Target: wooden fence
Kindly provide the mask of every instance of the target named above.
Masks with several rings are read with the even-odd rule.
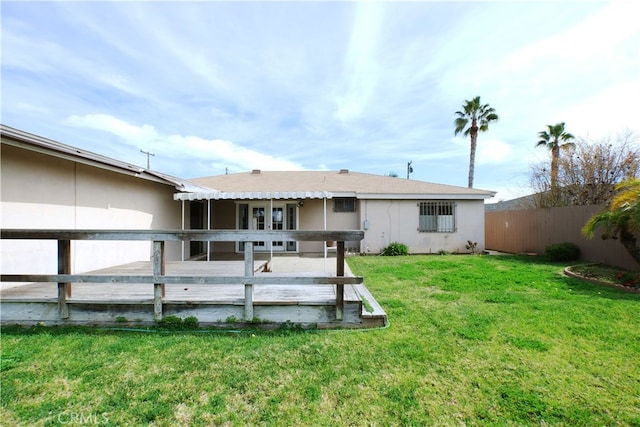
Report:
[[[31,274],[1,274],[0,279],[4,282],[49,282],[58,283],[58,309],[61,320],[69,317],[67,299],[71,296],[73,283],[154,283],[154,317],[157,321],[163,317],[164,284],[230,284],[245,285],[245,319],[249,320],[253,319],[253,284],[298,285],[327,284],[336,285],[336,320],[342,320],[344,303],[344,284],[363,284],[363,277],[344,277],[345,241],[362,240],[365,234],[361,231],[334,231],[320,230],[288,231],[202,230],[30,230],[2,229],[0,233],[1,239],[58,240],[58,274],[43,275]],[[254,241],[337,241],[337,257],[336,276],[254,276]],[[71,240],[153,241],[152,275],[144,276],[71,274]],[[244,276],[170,276],[165,274],[164,241],[228,241],[245,242],[244,261]]]
[[[546,248],[549,244],[568,242],[574,243],[580,247],[582,260],[593,262],[599,262],[635,271],[640,268],[618,240],[604,240],[600,238],[601,232],[597,231],[592,239],[586,239],[581,233],[581,229],[589,218],[603,210],[604,206],[574,206],[570,207],[561,207],[485,212],[485,249],[511,253],[529,253],[544,254]]]

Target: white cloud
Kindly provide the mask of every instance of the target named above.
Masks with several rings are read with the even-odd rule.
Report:
[[[209,140],[195,136],[171,135],[163,135],[157,132],[153,126],[147,124],[140,126],[133,125],[123,120],[104,114],[92,114],[83,116],[71,116],[65,122],[70,125],[95,129],[113,134],[134,148],[141,148],[167,158],[179,159],[183,162],[193,159],[199,161],[208,160],[217,166],[228,167],[234,171],[244,171],[252,169],[271,170],[304,170],[302,166],[286,159],[273,156],[242,147],[229,141],[218,139]]]
[[[543,40],[536,41],[518,50],[508,57],[505,63],[508,68],[519,70],[540,66],[540,60],[549,60],[565,62],[588,61],[606,62],[611,54],[613,47],[640,32],[637,19],[640,14],[640,3],[630,1],[613,2],[600,12],[590,16],[578,24]],[[552,66],[550,72],[558,66]]]
[[[378,83],[378,66],[376,56],[376,51],[383,15],[384,2],[362,2],[357,5],[356,13],[344,67],[345,80],[339,89],[341,93],[337,95],[336,100],[337,105],[336,116],[340,121],[348,121],[361,115],[368,103]]]
[[[600,92],[594,94],[581,103],[574,104],[560,114],[565,117],[568,129],[578,129],[580,133],[575,136],[599,138],[614,132],[630,129],[639,130],[637,102],[640,97],[640,78],[633,81],[622,82],[617,85],[607,88]]]
[[[478,138],[476,160],[477,164],[500,164],[513,161],[511,145],[499,140],[486,137],[487,135],[480,135]],[[485,136],[485,138],[481,137]]]

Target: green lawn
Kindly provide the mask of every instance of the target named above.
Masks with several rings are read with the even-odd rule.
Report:
[[[509,256],[436,256],[356,257],[348,259],[353,272],[364,277],[367,286],[389,315],[390,328],[366,331],[304,331],[296,330],[224,332],[147,332],[77,329],[33,328],[28,331],[2,328],[2,425],[176,425],[635,425],[640,427],[640,296],[563,277],[563,265],[546,263],[543,259]]]

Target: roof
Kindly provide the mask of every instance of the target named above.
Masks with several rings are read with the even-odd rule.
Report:
[[[309,194],[313,197],[353,197],[365,199],[487,199],[494,196],[495,192],[491,191],[413,180],[341,170],[337,171],[255,171],[249,172],[205,177],[191,180],[196,185],[217,189],[213,192],[187,195],[176,194],[175,198],[181,200],[232,198],[258,199],[279,198],[307,198],[304,194]],[[286,195],[298,195],[298,197],[290,197]]]
[[[535,197],[537,196],[532,194],[509,200],[497,202],[498,203],[485,204],[485,211],[488,212],[503,211],[507,211],[527,209],[531,209],[536,207]]]
[[[201,187],[188,181],[111,158],[52,140],[1,124],[0,125],[0,135],[2,144],[5,144],[88,165],[164,184],[172,186],[179,191],[213,191],[210,189]]]

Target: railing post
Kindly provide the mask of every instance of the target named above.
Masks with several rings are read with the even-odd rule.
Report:
[[[344,320],[344,284],[336,284],[336,320]],[[344,276],[345,248],[345,241],[337,241],[337,257],[336,274],[339,278]]]
[[[163,277],[165,274],[165,264],[164,241],[153,241],[153,265],[154,287],[154,320],[161,320],[163,316],[163,299],[165,295],[165,286]]]
[[[71,274],[71,244],[70,240],[58,240],[58,274]],[[69,309],[67,300],[71,295],[71,283],[58,283],[58,305],[59,315],[61,319],[65,319],[69,318]]]
[[[254,274],[254,242],[245,242],[244,250],[245,272],[245,277],[252,277]],[[250,321],[254,318],[253,295],[253,283],[244,283],[245,297],[244,303],[245,305],[245,321]]]

